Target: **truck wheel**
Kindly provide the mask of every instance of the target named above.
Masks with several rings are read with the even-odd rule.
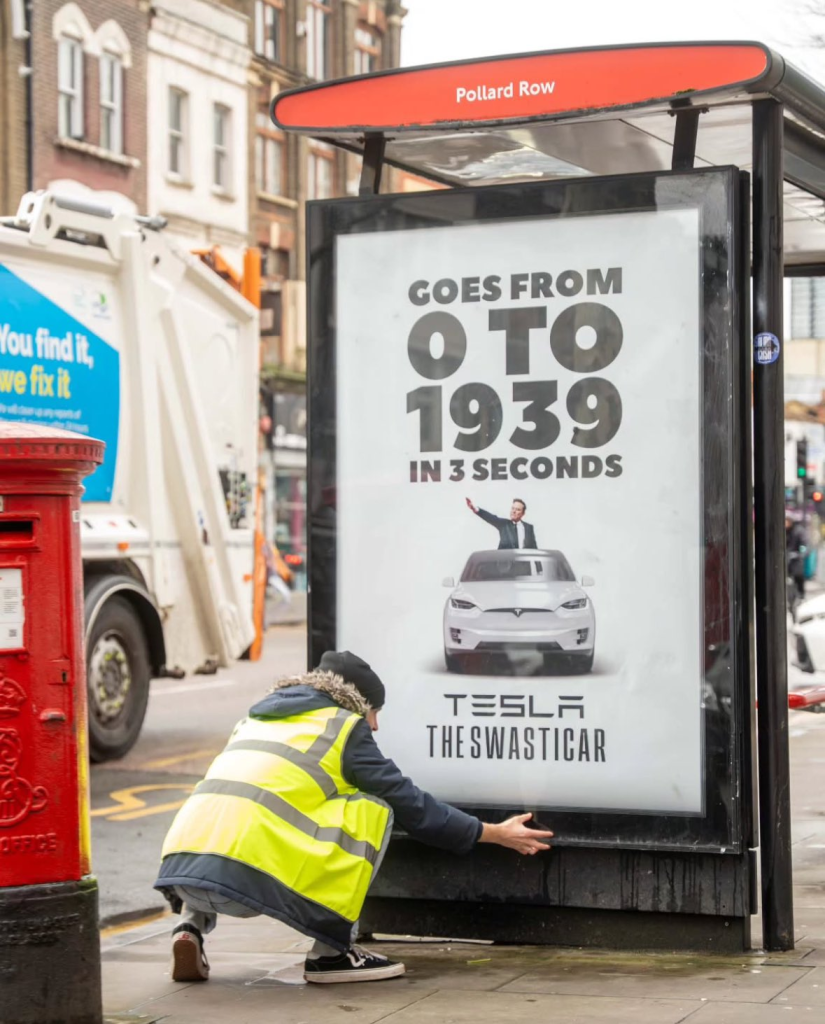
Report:
[[[93,623],[86,645],[89,716],[89,743],[91,760],[97,762],[120,758],[128,752],[137,740],[146,712],[151,674],[147,644],[140,619],[127,600],[114,595],[106,601]]]

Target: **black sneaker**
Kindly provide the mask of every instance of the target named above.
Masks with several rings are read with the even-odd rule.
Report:
[[[305,960],[304,979],[310,983],[328,984],[352,982],[363,982],[383,980],[399,976],[405,973],[405,964],[398,962],[394,962],[379,954],[373,953],[359,946],[352,946],[349,950],[337,956],[328,956]]]
[[[199,929],[191,925],[183,924],[174,929],[173,933],[172,955],[170,972],[172,980],[176,982],[191,982],[208,980],[210,968],[203,950],[203,939]]]

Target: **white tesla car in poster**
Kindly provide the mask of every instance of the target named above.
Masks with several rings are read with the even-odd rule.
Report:
[[[442,582],[452,590],[445,606],[443,627],[446,668],[452,672],[460,672],[473,663],[509,655],[515,673],[519,674],[519,659],[511,656],[525,653],[542,654],[544,666],[551,669],[568,668],[574,672],[588,673],[593,667],[595,640],[595,614],[592,602],[583,588],[594,585],[594,580],[586,576],[578,582],[563,552],[556,550],[480,550],[469,557],[458,583],[451,577]]]

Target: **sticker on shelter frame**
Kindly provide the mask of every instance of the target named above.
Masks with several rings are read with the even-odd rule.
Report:
[[[25,618],[22,568],[0,568],[0,651],[16,650],[23,647],[23,631]]]
[[[698,209],[683,208],[356,234],[336,238],[338,645],[366,657],[386,681],[387,700],[381,724],[381,747],[425,788],[462,805],[701,814],[703,805],[702,690],[701,332],[700,229]]]
[[[779,357],[781,349],[780,341],[776,335],[770,332],[763,332],[756,335],[754,339],[754,354],[755,362],[760,365],[769,365],[775,363]]]

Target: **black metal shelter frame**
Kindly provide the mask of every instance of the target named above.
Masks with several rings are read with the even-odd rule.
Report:
[[[754,364],[752,443],[747,414],[742,416],[739,457],[753,468],[753,587],[741,612],[743,628],[755,645],[759,811],[763,932],[766,949],[781,950],[793,948],[784,522],[783,280],[785,273],[819,275],[825,267],[825,90],[759,43],[679,44],[576,51],[596,55],[628,49],[647,53],[665,47],[750,47],[764,55],[764,71],[749,80],[723,83],[707,89],[686,89],[592,109],[562,109],[543,115],[468,121],[377,123],[355,105],[346,125],[324,122],[325,101],[337,90],[357,81],[378,90],[392,86],[393,76],[405,75],[404,88],[415,88],[416,75],[427,75],[433,68],[401,69],[284,92],[273,103],[273,117],[282,129],[310,135],[363,155],[360,196],[378,194],[386,163],[451,187],[569,178],[575,175],[618,173],[732,165],[750,172],[750,196],[745,175],[740,203],[751,211],[752,335],[770,332],[780,340],[780,356],[770,364]],[[298,94],[315,100],[316,119],[298,124],[291,115],[289,100]],[[371,91],[359,92],[368,113]],[[541,54],[550,61],[566,52]],[[751,537],[749,516],[742,529]],[[480,62],[461,62],[470,70]]]

